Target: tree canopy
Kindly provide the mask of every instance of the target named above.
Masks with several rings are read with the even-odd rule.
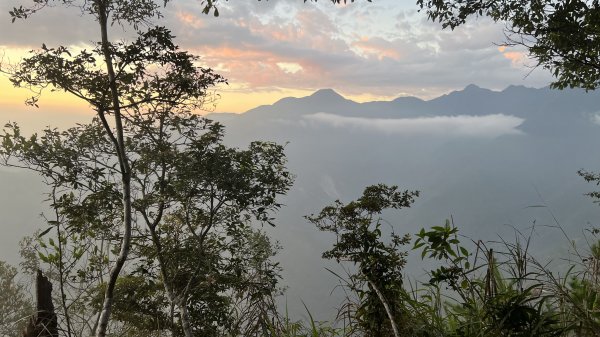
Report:
[[[27,324],[27,317],[32,314],[35,310],[30,298],[26,286],[19,281],[17,269],[5,262],[0,260],[0,336],[15,337],[21,336],[21,333]]]
[[[153,331],[168,330],[173,334],[216,336],[225,331],[253,329],[275,309],[270,300],[277,290],[278,266],[270,260],[276,250],[264,233],[251,227],[253,222],[273,224],[272,213],[281,206],[276,199],[290,188],[293,178],[285,167],[286,161],[282,146],[267,142],[252,142],[246,151],[222,145],[223,127],[191,113],[146,110],[143,114],[129,116],[123,125],[127,153],[131,159],[132,223],[132,247],[123,271],[115,285],[115,308],[111,331],[125,326],[132,335]],[[60,131],[52,129],[25,138],[17,125],[7,125],[0,154],[4,164],[28,168],[37,172],[44,178],[49,188],[48,196],[54,214],[46,219],[48,227],[37,237],[38,256],[50,270],[61,294],[57,299],[66,320],[61,320],[62,330],[93,332],[98,324],[96,315],[102,311],[103,294],[107,286],[105,276],[122,235],[117,228],[123,217],[118,161],[101,121],[97,118],[91,123]],[[231,317],[235,314],[239,319],[234,327]],[[67,298],[66,293],[80,293]]]
[[[425,11],[430,19],[441,23],[443,27],[453,29],[466,23],[469,17],[488,17],[497,22],[504,23],[508,45],[521,45],[526,47],[529,55],[537,61],[537,65],[549,70],[556,79],[551,85],[556,88],[577,87],[592,90],[600,86],[600,3],[595,0],[576,0],[572,1],[550,0],[417,0],[417,4]]]

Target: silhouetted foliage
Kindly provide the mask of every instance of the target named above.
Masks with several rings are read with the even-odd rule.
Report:
[[[470,1],[454,0],[447,1],[437,0],[417,0],[417,4],[424,9],[431,20],[440,22],[444,28],[455,28],[465,23],[469,17],[483,16],[506,25],[507,45],[525,45],[530,56],[537,61],[537,65],[550,70],[556,79],[552,86],[557,88],[580,87],[590,91],[600,86],[600,5],[599,1],[581,0],[570,1],[554,0],[503,0],[499,1],[479,0]]]
[[[8,337],[20,337],[22,332],[27,324],[29,316],[35,312],[34,308],[26,288],[24,284],[19,281],[17,269],[4,261],[0,261],[0,335]]]
[[[233,328],[232,310],[238,310],[257,319],[257,314],[248,313],[259,301],[262,306],[277,293],[278,265],[270,261],[274,251],[270,241],[260,232],[250,227],[254,223],[275,224],[271,214],[280,207],[276,197],[285,193],[291,185],[293,177],[285,168],[286,161],[282,146],[267,142],[252,142],[246,151],[222,145],[223,127],[196,115],[164,111],[130,116],[123,125],[126,149],[131,159],[132,181],[131,185],[134,214],[131,256],[126,266],[127,275],[115,284],[115,321],[137,328],[136,333],[158,327],[176,334],[187,329],[194,334],[213,336]],[[102,312],[102,297],[98,297],[107,287],[101,276],[105,273],[116,245],[121,238],[116,226],[122,218],[118,161],[100,122],[97,118],[93,123],[72,128],[62,132],[52,129],[25,138],[16,125],[8,125],[4,135],[0,154],[5,164],[25,167],[41,174],[50,188],[49,198],[56,217],[48,220],[49,228],[38,236],[39,258],[55,270],[60,285],[71,284],[70,288],[87,283],[87,292],[72,300],[81,303],[91,299],[93,312]],[[74,315],[67,308],[78,304],[63,304],[65,318]],[[272,314],[273,306],[266,308],[261,320]],[[48,235],[49,231],[56,231],[54,239]],[[71,323],[67,320],[65,330],[69,331]],[[93,294],[89,292],[91,287],[100,291]],[[181,317],[177,324],[174,315]]]
[[[133,159],[127,151],[123,123],[137,113],[139,117],[149,111],[188,111],[201,108],[205,102],[208,87],[225,80],[208,69],[195,66],[196,58],[188,53],[179,51],[169,31],[162,27],[151,27],[144,32],[139,28],[150,26],[150,21],[161,16],[161,7],[166,6],[169,0],[92,0],[88,1],[68,0],[32,0],[28,5],[16,7],[9,13],[13,20],[25,19],[49,6],[57,5],[80,8],[81,12],[89,15],[98,23],[99,35],[92,51],[83,50],[77,53],[71,52],[68,47],[60,46],[48,48],[45,44],[13,69],[7,69],[0,63],[0,71],[11,74],[11,81],[15,86],[28,88],[38,92],[26,102],[37,107],[41,90],[48,88],[66,92],[88,103],[96,113],[116,157],[121,190],[119,194],[122,200],[121,241],[118,256],[111,265],[101,313],[94,333],[99,337],[106,337],[114,296],[113,292],[119,276],[126,262],[131,248],[132,220],[133,215],[131,182],[132,176],[131,167]],[[139,34],[135,43],[115,42],[110,40],[108,27],[115,24],[132,29]]]
[[[334,259],[338,262],[350,262],[358,269],[350,277],[349,283],[351,290],[357,293],[360,301],[355,313],[355,317],[366,336],[394,336],[397,332],[396,324],[405,322],[402,300],[402,271],[405,264],[406,252],[399,251],[400,247],[410,242],[409,235],[396,235],[392,227],[388,244],[382,238],[382,226],[385,222],[381,219],[381,213],[386,209],[400,209],[409,207],[420,192],[406,191],[398,191],[398,187],[381,184],[367,187],[360,198],[347,204],[337,201],[331,206],[325,207],[319,214],[308,216],[307,219],[322,231],[331,232],[336,235],[336,241],[332,249],[322,254],[325,259]],[[403,335],[411,329],[402,323]]]

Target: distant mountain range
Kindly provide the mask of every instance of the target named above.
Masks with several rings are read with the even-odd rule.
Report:
[[[428,101],[413,97],[399,97],[391,101],[378,101],[359,103],[345,98],[332,89],[321,89],[309,96],[298,98],[292,97],[284,98],[271,105],[263,105],[250,110],[238,117],[245,121],[253,119],[291,119],[320,112],[325,112],[347,117],[357,117],[390,119],[461,115],[480,116],[498,114],[506,114],[527,119],[522,130],[552,133],[562,124],[563,119],[572,122],[581,122],[580,126],[589,125],[589,115],[600,111],[600,94],[596,92],[586,92],[580,89],[552,90],[546,87],[539,89],[520,86],[510,86],[501,91],[494,91],[471,84],[460,91],[455,91]],[[234,114],[209,115],[218,120],[232,119]]]
[[[337,199],[347,202],[358,197],[365,186],[378,183],[394,184],[404,189],[419,189],[423,194],[411,209],[383,214],[385,219],[401,233],[415,233],[422,227],[442,224],[451,216],[463,235],[475,239],[498,239],[498,234],[509,240],[514,237],[514,230],[527,231],[534,223],[537,227],[532,247],[541,259],[567,249],[568,243],[560,231],[545,227],[556,225],[554,217],[577,242],[586,228],[599,222],[600,209],[583,193],[600,188],[586,183],[575,173],[580,169],[600,170],[600,93],[580,90],[556,90],[511,86],[499,92],[470,85],[464,89],[427,101],[412,97],[400,97],[391,101],[359,103],[347,99],[330,89],[320,90],[307,97],[282,99],[272,105],[259,106],[243,114],[214,114],[207,116],[226,125],[226,140],[230,145],[245,147],[251,140],[265,140],[285,143],[290,169],[296,176],[295,185],[283,201],[286,205],[277,216],[277,227],[268,230],[283,246],[280,258],[284,273],[284,284],[288,286],[287,301],[293,314],[301,315],[304,311],[301,298],[318,318],[330,318],[341,295],[338,291],[330,297],[331,290],[337,283],[336,278],[324,270],[323,266],[336,267],[320,258],[321,253],[330,247],[333,238],[316,230],[302,216],[316,212]],[[32,232],[42,208],[39,179],[28,172],[1,169],[0,183],[5,193],[0,194],[0,211],[3,215],[3,228],[15,228],[0,237],[0,246],[13,247],[19,238]],[[411,277],[422,275],[425,268],[418,257],[411,257],[407,269]]]

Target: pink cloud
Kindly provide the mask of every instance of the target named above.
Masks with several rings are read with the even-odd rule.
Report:
[[[300,85],[304,88],[317,88],[334,85],[333,78],[329,73],[328,62],[322,62],[319,55],[327,55],[331,59],[342,52],[348,52],[348,56],[354,54],[345,42],[335,37],[339,29],[332,23],[329,17],[320,11],[310,8],[297,11],[291,20],[276,17],[271,20],[261,20],[256,16],[232,19],[228,22],[236,27],[239,36],[245,36],[247,40],[224,39],[211,44],[197,45],[194,52],[201,56],[204,64],[215,68],[231,82],[242,83],[246,87],[251,87],[256,89],[277,87],[296,88]]]
[[[511,61],[512,66],[518,67],[522,67],[526,62],[527,58],[528,60],[527,54],[523,51],[513,51],[515,50],[508,51],[506,47],[505,46],[502,46],[498,47],[498,51],[500,51],[505,58]]]
[[[398,20],[407,23],[408,29],[392,28],[381,31],[387,9],[369,9],[368,23],[359,23],[362,10],[339,6],[335,11],[328,7],[294,5],[287,2],[279,2],[274,6],[261,7],[263,3],[248,2],[222,10],[221,18],[201,17],[204,28],[195,30],[189,28],[197,19],[190,9],[180,9],[174,19],[186,23],[174,34],[184,41],[183,47],[202,57],[203,64],[214,68],[238,87],[258,91],[276,88],[312,90],[331,86],[348,94],[363,94],[395,96],[402,92],[423,97],[431,97],[474,83],[499,90],[510,83],[521,83],[526,69],[517,62],[523,61],[522,55],[513,51],[500,53],[492,43],[499,28],[486,22],[473,24],[466,29],[448,33],[412,13],[386,24],[394,26]],[[527,77],[530,84],[532,79],[539,83],[543,76],[534,75]]]
[[[205,25],[201,19],[200,18],[200,17],[192,13],[183,11],[176,12],[176,16],[182,24],[191,27],[195,29],[203,28]]]
[[[374,57],[379,60],[383,60],[385,58],[390,58],[396,60],[400,60],[401,56],[400,52],[390,42],[385,40],[381,38],[375,38],[361,37],[359,40],[352,43],[352,46],[358,49],[362,55],[369,57]]]
[[[223,46],[225,47],[211,47],[202,49],[202,61],[210,65],[217,64],[225,59],[224,67],[220,72],[231,81],[240,82],[253,87],[259,88],[263,87],[284,86],[289,87],[298,83],[298,76],[302,73],[303,80],[306,76],[306,72],[311,73],[315,76],[320,72],[309,62],[285,58],[280,55],[269,51],[239,47]],[[290,71],[290,65],[293,65],[303,71]]]

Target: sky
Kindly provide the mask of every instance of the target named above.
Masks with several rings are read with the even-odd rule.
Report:
[[[471,20],[468,24],[453,31],[441,29],[441,25],[427,21],[425,13],[419,12],[414,0],[374,0],[335,5],[328,1],[306,2],[299,0],[273,0],[267,1],[235,0],[219,3],[220,16],[203,15],[200,0],[173,0],[164,11],[164,17],[155,22],[172,30],[180,47],[201,57],[201,64],[214,69],[228,79],[229,84],[214,89],[220,98],[215,106],[207,106],[208,111],[241,113],[262,104],[270,104],[286,96],[302,97],[322,88],[332,88],[346,97],[357,101],[390,100],[400,96],[413,96],[428,99],[474,84],[499,91],[511,84],[539,87],[547,86],[551,79],[546,70],[533,68],[534,62],[520,49],[502,47],[503,35],[502,25],[483,19]],[[83,48],[98,39],[98,29],[90,17],[82,14],[77,9],[49,8],[25,21],[11,22],[8,12],[12,7],[27,3],[32,0],[1,0],[0,5],[0,51],[4,65],[15,63],[30,50],[39,48],[43,42],[50,47],[60,45]],[[36,125],[47,119],[39,116],[49,112],[56,121],[89,117],[90,108],[65,94],[45,93],[38,109],[23,106],[23,100],[32,94],[24,89],[13,89],[6,76],[0,76],[0,114],[3,120],[23,120]],[[110,33],[116,39],[131,39],[131,34],[116,25]]]

